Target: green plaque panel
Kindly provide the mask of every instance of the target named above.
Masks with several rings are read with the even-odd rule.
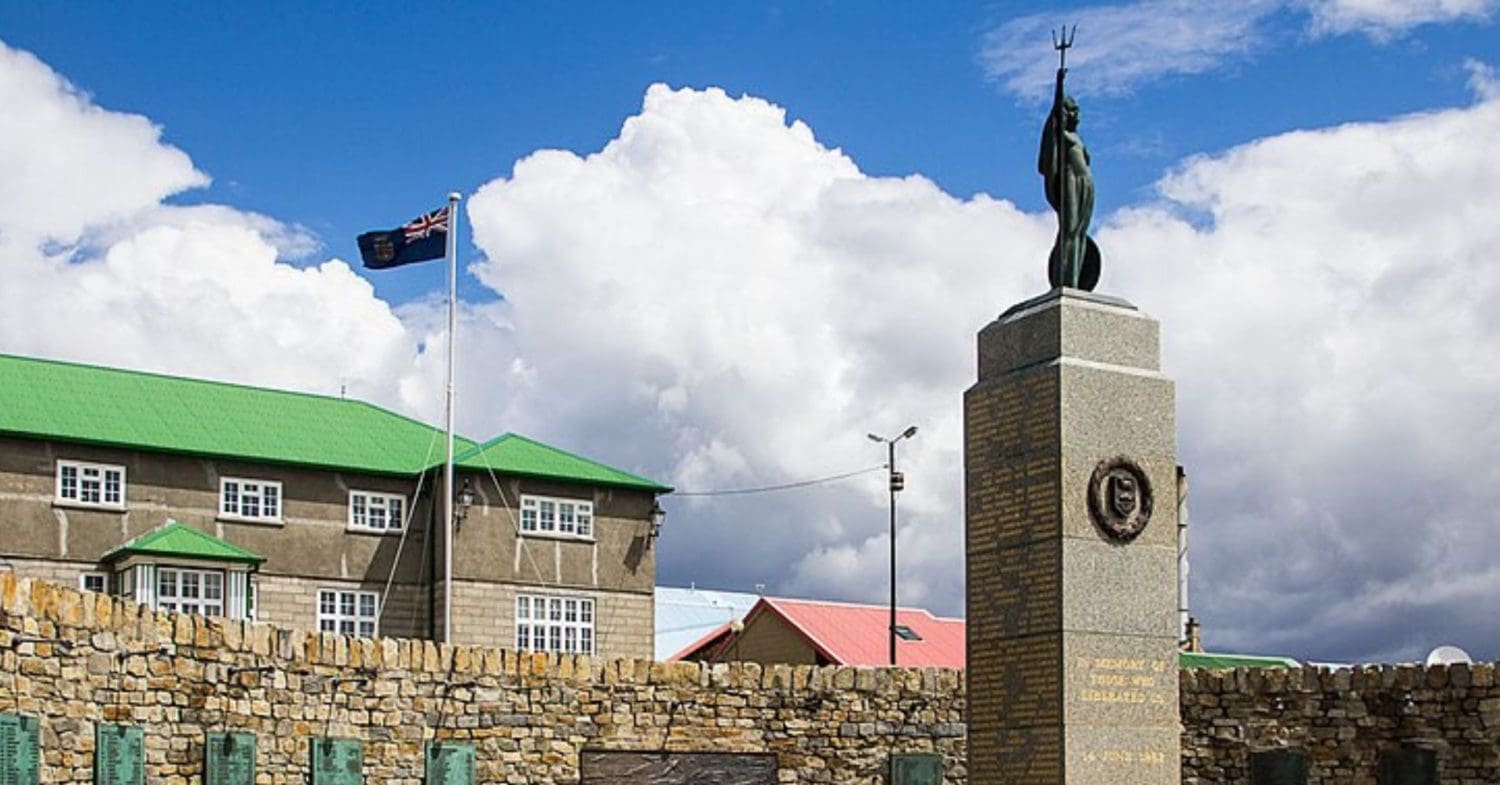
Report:
[[[34,717],[5,713],[0,715],[0,785],[39,785],[39,720]]]
[[[1289,748],[1251,753],[1251,785],[1306,785],[1308,779],[1306,755],[1304,750]]]
[[[1387,752],[1381,756],[1379,764],[1378,781],[1379,785],[1435,785],[1439,782],[1437,771],[1437,754],[1435,750],[1408,746],[1404,746]]]
[[[310,741],[311,755],[312,785],[362,785],[362,742],[356,739],[315,738]]]
[[[425,764],[424,785],[475,785],[475,749],[473,743],[449,741],[428,741],[425,747]]]
[[[205,760],[204,785],[255,785],[257,747],[256,736],[252,733],[207,733],[205,744]]]
[[[94,766],[94,785],[145,785],[144,768],[144,734],[140,727],[110,724],[97,724],[96,731]]]
[[[889,760],[890,764],[889,781],[890,785],[940,785],[943,781],[941,756],[929,754],[892,754]]]

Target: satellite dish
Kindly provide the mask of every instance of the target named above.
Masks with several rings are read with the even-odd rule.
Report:
[[[1432,650],[1426,658],[1426,665],[1472,664],[1472,660],[1469,654],[1462,649],[1452,645],[1442,645]]]

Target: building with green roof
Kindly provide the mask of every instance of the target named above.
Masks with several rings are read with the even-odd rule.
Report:
[[[0,556],[22,572],[134,598],[156,607],[261,619],[287,626],[353,634],[443,638],[442,504],[443,430],[360,400],[0,354],[0,518],[8,525]],[[662,522],[657,497],[672,489],[650,478],[508,432],[483,442],[455,435],[455,514],[452,641],[643,658],[651,655],[655,533]]]

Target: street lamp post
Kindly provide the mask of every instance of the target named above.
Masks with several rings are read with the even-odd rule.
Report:
[[[897,436],[890,438],[883,438],[872,433],[867,435],[870,440],[886,444],[888,451],[888,462],[890,533],[890,601],[888,634],[889,640],[889,659],[892,666],[897,665],[897,558],[896,545],[897,529],[896,494],[904,488],[904,476],[896,470],[896,445],[899,441],[911,438],[917,431],[916,426],[910,426]]]

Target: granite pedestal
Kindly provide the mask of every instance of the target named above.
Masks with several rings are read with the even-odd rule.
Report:
[[[1123,300],[1063,288],[1017,305],[979,332],[978,381],[965,395],[969,771],[972,785],[1176,785],[1180,781],[1177,659],[1176,461],[1173,383],[1159,372],[1158,323]],[[1111,532],[1112,519],[1128,530],[1150,509],[1138,532]]]

